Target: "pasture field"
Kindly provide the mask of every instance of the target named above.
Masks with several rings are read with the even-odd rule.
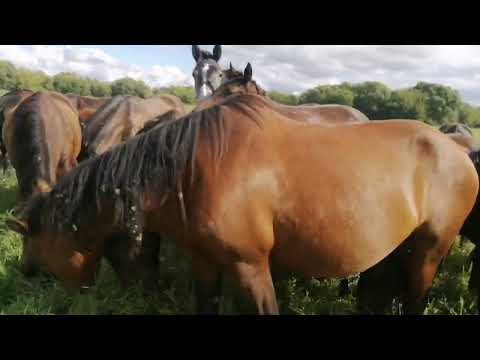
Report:
[[[21,253],[21,241],[18,235],[6,229],[5,221],[16,202],[17,185],[14,171],[10,169],[5,173],[0,173],[0,314],[52,315],[57,314],[81,315],[110,314],[118,315],[135,314],[169,315],[178,314],[192,314],[194,310],[193,284],[190,279],[188,259],[177,250],[173,243],[164,243],[160,257],[162,276],[159,293],[145,297],[138,288],[123,290],[120,286],[113,271],[108,264],[104,263],[95,287],[87,295],[68,295],[60,285],[50,278],[40,278],[29,281],[25,280],[19,271],[19,260]],[[355,314],[355,296],[340,299],[337,295],[339,280],[318,281],[291,277],[275,281],[281,313],[302,315]],[[470,269],[466,259],[473,247],[468,241],[463,247],[457,241],[449,257],[435,280],[426,314],[462,315],[476,314],[475,297],[468,292]],[[223,305],[223,313],[236,314],[231,296],[226,296]],[[356,279],[352,278],[349,283],[355,292]],[[480,130],[475,128],[475,135],[480,141]],[[227,295],[232,291],[227,287]]]

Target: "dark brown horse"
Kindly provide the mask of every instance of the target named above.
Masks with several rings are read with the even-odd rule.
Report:
[[[28,237],[25,257],[54,274],[69,288],[92,285],[109,236],[119,229],[128,229],[134,234],[143,231],[170,236],[191,252],[194,274],[200,285],[197,289],[198,310],[204,312],[217,311],[218,283],[223,273],[236,281],[259,314],[277,314],[278,310],[269,264],[270,260],[290,270],[307,276],[324,277],[344,277],[366,271],[404,244],[409,244],[406,306],[409,313],[420,313],[424,306],[423,301],[437,271],[474,204],[478,191],[478,176],[470,159],[455,143],[430,126],[414,121],[369,122],[337,127],[309,126],[282,116],[264,98],[253,95],[237,95],[225,99],[221,104],[154,128],[81,165],[60,181],[52,192],[38,195],[31,199],[20,220],[8,221],[10,228]]]
[[[234,69],[230,63],[230,69],[223,72],[226,80],[222,85],[217,88],[211,97],[202,101],[194,111],[205,109],[216,104],[224,98],[236,94],[255,94],[265,97],[271,107],[283,115],[294,120],[308,123],[309,124],[317,124],[325,126],[334,126],[348,123],[365,122],[370,121],[363,113],[351,107],[342,105],[328,105],[308,104],[296,106],[291,106],[280,104],[268,98],[265,90],[260,87],[256,82],[252,80],[252,69],[249,63],[244,74]]]
[[[171,95],[162,95],[145,99],[134,97],[115,98],[97,111],[86,127],[84,133],[82,156],[81,158],[90,157],[101,154],[110,148],[134,136],[150,121],[168,112],[173,111],[176,118],[183,116],[186,112],[184,105],[179,98]]]
[[[104,98],[86,97],[73,94],[68,94],[67,97],[75,108],[77,109],[79,115],[79,119],[82,127],[86,126],[85,125],[95,112],[107,102],[112,98]]]
[[[19,185],[20,198],[24,200],[36,192],[49,191],[59,178],[77,165],[76,159],[80,150],[81,140],[81,131],[78,119],[78,113],[66,97],[58,93],[50,92],[37,92],[26,99],[18,106],[13,114],[6,119],[3,129],[3,140],[12,164],[15,169]]]
[[[27,98],[33,94],[33,92],[29,90],[20,90],[16,91],[13,91],[6,94],[0,98],[0,159],[4,171],[7,167],[7,163],[6,150],[5,146],[3,142],[3,126],[6,120],[10,118],[20,103]]]

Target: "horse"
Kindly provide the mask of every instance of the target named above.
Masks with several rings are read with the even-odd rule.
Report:
[[[360,274],[357,291],[357,304],[358,310],[362,313],[373,314],[380,314],[385,312],[387,308],[391,306],[394,298],[400,298],[404,295],[406,283],[405,264],[405,258],[409,249],[406,246],[397,250],[377,265],[369,269],[364,273]],[[474,207],[468,216],[458,234],[463,238],[466,237],[472,241],[476,246],[469,259],[473,264],[472,272],[469,284],[470,290],[479,293],[480,287],[480,255],[478,249],[479,242],[478,235],[478,224],[480,220],[480,205],[477,197]],[[449,129],[455,133],[445,133],[445,135],[457,144],[457,148],[469,156],[479,175],[480,163],[479,151],[474,144],[472,136],[468,133],[453,127]],[[445,127],[438,130],[448,131]]]
[[[35,92],[28,90],[20,90],[16,91],[12,91],[4,95],[0,99],[0,161],[2,165],[3,170],[5,171],[8,165],[6,154],[6,149],[2,139],[3,127],[5,121],[11,117],[15,110],[22,101],[32,95]]]
[[[283,115],[297,121],[326,126],[334,126],[347,123],[364,122],[369,122],[368,117],[359,111],[349,106],[332,104],[323,105],[315,104],[309,104],[294,106],[283,105],[276,102],[267,97],[266,91],[259,86],[252,78],[253,73],[250,63],[246,68],[246,74],[247,78],[242,77],[244,74],[234,69],[230,63],[230,67],[227,71],[223,71],[225,82],[218,87],[209,98],[203,99],[194,111],[201,110],[214,105],[221,99],[232,94],[247,93],[256,94],[265,97],[271,107]]]
[[[225,82],[224,74],[218,62],[221,59],[222,51],[220,44],[215,46],[212,53],[200,49],[198,45],[192,45],[192,54],[195,61],[195,67],[192,74],[194,80],[197,99],[200,101],[211,96],[218,87]]]
[[[172,95],[162,95],[145,99],[129,96],[122,98],[114,98],[111,102],[104,104],[105,108],[100,108],[87,125],[84,132],[82,154],[80,158],[83,159],[101,154],[110,148],[134,136],[150,121],[157,117],[170,111],[174,112],[176,119],[187,113],[180,99]]]
[[[80,150],[81,140],[81,131],[76,110],[65,96],[54,92],[37,92],[22,101],[11,116],[5,119],[3,130],[3,141],[10,157],[11,163],[15,170],[19,185],[19,194],[22,202],[35,193],[49,191],[59,178],[67,173],[77,165],[76,159]]]
[[[66,96],[77,110],[79,115],[80,123],[83,129],[85,125],[95,112],[107,102],[112,98],[104,98],[86,97],[73,94],[67,94]]]
[[[409,244],[406,309],[408,313],[421,313],[425,307],[424,300],[441,262],[447,254],[476,200],[479,182],[475,168],[467,154],[443,134],[422,122],[397,120],[351,124],[337,127],[306,125],[286,117],[272,109],[268,101],[259,95],[241,94],[230,96],[217,105],[158,126],[80,165],[60,180],[51,192],[36,195],[30,199],[21,217],[7,220],[8,227],[24,236],[28,260],[52,273],[67,289],[76,290],[92,286],[109,236],[119,229],[127,229],[134,236],[146,231],[159,235],[167,235],[190,252],[196,285],[197,312],[217,313],[220,278],[225,275],[234,280],[257,314],[279,314],[269,263],[272,261],[293,272],[320,278],[344,277],[363,272],[377,264],[404,244]]]
[[[463,124],[459,123],[455,123],[453,124],[447,124],[443,125],[438,129],[442,132],[446,134],[453,133],[461,134],[468,137],[468,136],[473,137],[473,131],[467,126]]]

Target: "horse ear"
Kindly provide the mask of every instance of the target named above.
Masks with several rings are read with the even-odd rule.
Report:
[[[6,224],[9,229],[22,235],[25,236],[28,234],[28,229],[29,231],[28,225],[26,222],[19,220],[15,218],[11,218],[13,219],[8,219],[6,220]]]
[[[193,45],[192,48],[192,53],[194,60],[198,63],[200,61],[201,55],[201,51],[198,45]]]
[[[230,61],[230,71],[233,71],[234,70],[233,67],[232,63]]]
[[[250,63],[248,63],[245,69],[244,74],[244,79],[248,81],[251,81],[253,73],[252,67]]]
[[[213,50],[213,56],[215,61],[218,62],[220,59],[222,54],[222,50],[221,45],[215,45],[214,49]]]

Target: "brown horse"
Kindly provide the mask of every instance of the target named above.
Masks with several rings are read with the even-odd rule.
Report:
[[[185,107],[179,98],[171,95],[161,95],[146,99],[142,99],[134,97],[117,98],[106,104],[104,108],[99,109],[96,115],[94,115],[84,131],[83,152],[82,157],[90,157],[101,154],[110,148],[134,136],[150,121],[168,112],[173,111],[177,119],[186,114]]]
[[[79,119],[82,127],[86,126],[85,125],[95,112],[107,102],[112,98],[104,98],[86,97],[73,94],[68,94],[66,96],[77,110],[79,115]]]
[[[7,164],[6,149],[2,139],[3,139],[2,132],[3,134],[3,126],[6,120],[6,119],[10,119],[15,110],[21,102],[33,94],[33,92],[29,90],[21,90],[17,91],[13,91],[6,94],[0,98],[0,161],[2,162],[2,166],[4,170],[7,168]]]
[[[381,314],[386,312],[391,306],[394,298],[400,298],[405,295],[407,282],[405,268],[405,259],[408,255],[409,247],[405,245],[394,252],[378,264],[360,275],[357,291],[357,305],[360,312],[367,313]],[[478,197],[473,208],[469,214],[462,227],[459,233],[460,236],[469,238],[477,246],[470,257],[473,263],[473,267],[470,282],[470,289],[478,293],[480,289],[480,255],[478,250],[479,240],[479,231],[478,226],[480,219],[480,206]],[[470,156],[474,164],[478,174],[480,168],[479,153],[473,142],[473,137],[469,134],[452,128],[453,133],[448,133],[445,135],[458,145],[456,148]],[[439,130],[449,131],[445,128]]]
[[[329,104],[327,105],[307,104],[296,106],[291,106],[280,104],[268,98],[265,90],[260,87],[255,81],[252,81],[252,67],[248,63],[245,74],[238,71],[230,64],[230,69],[223,71],[223,78],[225,81],[213,92],[212,96],[203,100],[194,111],[201,110],[214,105],[227,96],[235,94],[255,94],[266,97],[271,107],[283,115],[291,119],[312,124],[318,124],[326,126],[333,126],[347,123],[366,122],[370,120],[363,113],[349,106]]]
[[[77,165],[76,158],[80,150],[81,140],[81,131],[78,119],[78,114],[66,97],[58,93],[52,92],[37,92],[26,99],[18,106],[12,116],[6,119],[3,129],[3,140],[18,179],[20,196],[23,201],[36,192],[49,191],[59,178]]]
[[[259,314],[277,314],[278,310],[269,264],[270,260],[300,274],[318,277],[343,277],[366,271],[404,244],[409,244],[406,306],[409,313],[420,313],[424,306],[423,301],[436,273],[475,202],[479,186],[477,173],[468,156],[443,134],[420,122],[410,121],[371,122],[337,127],[308,126],[285,117],[273,110],[264,98],[252,95],[237,95],[228,98],[218,105],[157,127],[118,146],[98,157],[82,164],[59,182],[52,192],[38,195],[30,200],[21,219],[8,222],[9,227],[27,237],[25,256],[52,273],[68,287],[75,288],[92,285],[108,236],[119,229],[129,229],[134,234],[143,231],[170,236],[191,252],[194,275],[201,285],[197,287],[197,304],[201,312],[217,311],[216,297],[222,273],[234,279]]]

